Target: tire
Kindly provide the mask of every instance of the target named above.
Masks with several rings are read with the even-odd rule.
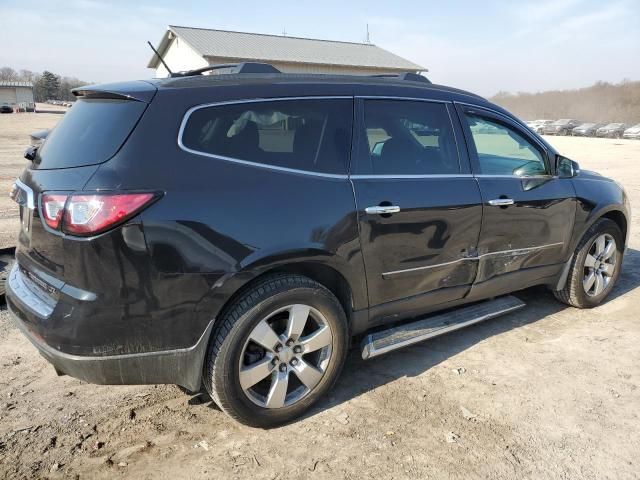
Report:
[[[10,273],[12,265],[13,258],[5,258],[4,256],[0,258],[0,304],[4,303],[6,291],[6,283]]]
[[[209,344],[203,375],[205,387],[216,404],[226,413],[239,422],[252,427],[268,428],[284,424],[300,416],[334,385],[342,369],[348,349],[349,333],[346,316],[336,297],[322,285],[304,276],[280,274],[266,277],[242,292],[239,297],[221,314]],[[298,331],[288,335],[287,329]]]
[[[624,237],[618,225],[610,219],[602,218],[595,222],[587,231],[576,248],[566,283],[563,289],[553,292],[557,299],[565,304],[579,308],[593,308],[603,302],[613,288],[620,274],[623,255]],[[615,245],[612,254],[615,258],[604,259],[606,253],[602,256],[603,260],[599,260],[596,254],[598,248],[597,240],[604,237],[606,246],[608,239],[614,239]],[[597,268],[590,266],[593,257],[597,259],[596,265],[603,264],[600,276],[603,280],[598,280]],[[613,268],[613,272],[606,274],[611,264]],[[598,291],[598,284],[603,285],[602,289]],[[595,276],[592,284],[591,272]]]

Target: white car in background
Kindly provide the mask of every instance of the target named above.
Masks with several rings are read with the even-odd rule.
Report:
[[[553,123],[553,120],[540,119],[526,122],[526,125],[533,131],[539,134],[543,134],[543,127],[546,125]]]
[[[640,139],[640,123],[639,123],[625,130],[623,134],[623,138],[628,139]]]

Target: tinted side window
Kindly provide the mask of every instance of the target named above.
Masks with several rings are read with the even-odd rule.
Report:
[[[343,174],[347,173],[351,136],[352,112],[352,99],[315,99],[311,100],[286,100],[242,103],[207,107],[196,110],[191,114],[183,131],[182,142],[185,147],[200,152],[281,167],[324,173]]]
[[[364,106],[364,117],[368,149],[362,157],[358,167],[358,174],[387,175],[418,175],[458,173],[460,167],[453,129],[446,105],[438,103],[398,100],[366,100]]]
[[[549,174],[542,151],[514,129],[496,121],[480,116],[472,114],[464,114],[471,131],[477,154],[481,174],[496,175],[507,175],[528,176]]]

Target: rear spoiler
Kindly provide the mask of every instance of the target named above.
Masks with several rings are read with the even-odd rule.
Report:
[[[138,101],[146,103],[150,103],[158,89],[151,83],[144,81],[132,81],[130,82],[125,82],[109,84],[89,85],[76,88],[71,91],[76,98],[88,98],[113,99]]]

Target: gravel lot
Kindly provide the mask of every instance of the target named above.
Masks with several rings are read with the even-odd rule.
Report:
[[[640,231],[636,214],[622,276],[610,300],[596,310],[582,311],[559,305],[545,289],[531,289],[517,294],[529,305],[519,312],[364,363],[354,349],[337,388],[304,419],[285,427],[268,431],[247,428],[231,422],[205,396],[187,396],[173,386],[114,387],[89,385],[68,377],[59,377],[15,329],[6,311],[0,311],[0,478],[252,478],[256,479],[341,478],[638,478],[640,470],[640,363],[638,307],[640,303]],[[623,183],[635,205],[640,205],[640,142],[551,136],[551,143],[585,167],[613,177]],[[11,181],[25,165],[21,157],[29,132],[54,125],[61,116],[44,114],[0,115],[0,190],[8,191]],[[0,199],[0,243],[11,244],[17,229],[15,208],[3,195]]]

